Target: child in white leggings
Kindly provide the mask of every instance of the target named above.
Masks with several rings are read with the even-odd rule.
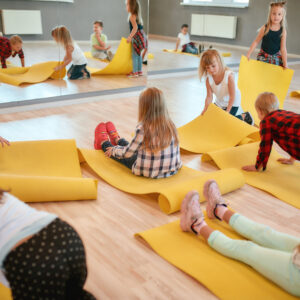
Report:
[[[234,240],[229,238],[222,233],[209,227],[205,221],[199,202],[199,195],[195,190],[188,193],[182,203],[180,225],[183,231],[188,231],[193,232],[197,235],[203,236],[210,246],[218,252],[230,258],[238,260],[247,264],[267,278],[275,283],[288,292],[296,296],[300,297],[300,238],[278,232],[267,226],[254,222],[243,216],[234,212],[227,207],[220,193],[217,183],[211,179],[204,185],[204,195],[207,201],[207,216],[210,218],[215,218],[226,221],[236,232],[252,241],[242,240]]]

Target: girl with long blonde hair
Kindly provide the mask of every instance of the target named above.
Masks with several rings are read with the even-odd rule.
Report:
[[[139,104],[138,123],[133,140],[129,144],[125,139],[121,138],[112,122],[100,123],[95,130],[95,138],[94,145],[97,150],[102,149],[107,157],[113,158],[131,169],[134,174],[147,177],[156,178],[162,178],[171,176],[177,173],[182,165],[181,161],[178,136],[176,127],[169,116],[164,97],[162,91],[154,87],[147,89],[139,95]]]
[[[286,28],[286,1],[281,2],[271,2],[269,6],[269,12],[268,16],[267,23],[260,28],[258,34],[256,38],[252,44],[247,54],[247,57],[249,60],[252,53],[256,47],[262,39],[261,49],[257,56],[257,60],[272,64],[281,66],[287,69],[287,60],[286,39],[287,35]]]
[[[62,63],[54,69],[57,71],[65,67],[72,62],[72,64],[68,71],[68,78],[72,80],[90,78],[90,73],[86,68],[87,60],[82,51],[77,44],[73,40],[69,31],[65,26],[57,26],[52,30],[51,34],[53,38],[58,44],[63,46],[66,52],[65,56]]]

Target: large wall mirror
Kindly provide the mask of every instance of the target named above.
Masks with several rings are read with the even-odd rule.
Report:
[[[23,42],[22,48],[24,55],[25,69],[21,69],[21,60],[18,55],[8,57],[6,61],[7,69],[0,68],[0,106],[4,107],[83,97],[102,95],[110,93],[142,89],[146,85],[147,77],[147,65],[143,64],[142,73],[135,77],[130,77],[126,75],[131,64],[131,44],[121,39],[128,37],[130,32],[127,9],[125,0],[109,0],[109,6],[107,0],[91,0],[87,1],[75,0],[48,1],[44,0],[12,0],[0,1],[0,32],[9,40],[14,35],[19,35]],[[74,45],[75,60],[80,64],[87,62],[86,70],[91,74],[91,78],[84,70],[82,79],[72,80],[65,75],[62,69],[50,74],[55,67],[55,62],[63,61],[66,54],[66,49],[62,44],[58,44],[53,37],[52,31],[55,27],[63,25],[67,29],[72,38]],[[143,25],[146,38],[148,33],[148,0],[140,0]],[[104,44],[104,51],[95,51],[94,45],[99,43],[99,38]],[[146,50],[141,53],[146,61],[147,57]],[[99,21],[103,26],[99,29],[98,23],[94,25],[95,21]],[[67,71],[73,63],[69,63],[66,67]],[[15,50],[11,49],[13,55]],[[31,81],[39,82],[28,83]]]

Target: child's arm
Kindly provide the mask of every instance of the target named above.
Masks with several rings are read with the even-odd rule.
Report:
[[[136,33],[138,29],[138,26],[136,20],[136,16],[131,14],[129,19],[131,23],[133,28],[130,34],[127,39],[127,41],[129,44]]]
[[[25,67],[25,59],[23,58],[19,59],[21,60],[21,63],[22,67]]]
[[[206,84],[207,94],[205,102],[205,106],[201,114],[202,116],[205,113],[209,105],[212,101],[213,99],[213,93],[211,87],[209,83],[209,79],[207,78],[206,80]]]
[[[62,64],[61,64],[53,69],[56,71],[60,70],[67,66],[72,60],[72,52],[74,51],[74,47],[71,45],[69,45],[66,49],[66,53],[64,58]]]
[[[111,48],[111,46],[106,47],[108,46],[106,46],[106,42],[101,40],[101,35],[97,34],[95,34],[96,38],[99,43],[99,45],[93,45],[93,47],[97,50],[107,50]]]
[[[10,145],[9,141],[0,136],[0,142],[2,146],[3,148],[5,144],[9,146]]]
[[[231,73],[228,78],[228,84],[229,98],[229,102],[226,111],[229,112],[230,112],[232,107],[234,103],[235,97],[235,84],[234,75]]]
[[[264,35],[265,29],[265,25],[261,27],[258,34],[256,38],[251,45],[249,50],[246,56],[247,56],[248,60],[249,60],[252,53],[258,44],[262,39]]]
[[[7,68],[6,62],[6,58],[2,56],[1,57],[1,64],[3,69],[6,68]]]
[[[286,68],[287,68],[287,58],[286,41],[286,36],[287,34],[285,29],[282,34],[281,43],[281,45],[280,49],[282,57],[283,63],[283,67]]]
[[[26,66],[25,65],[24,53],[22,49],[18,52],[19,58],[20,58],[22,67]]]
[[[180,43],[180,38],[177,38],[176,44],[175,51],[177,51]]]

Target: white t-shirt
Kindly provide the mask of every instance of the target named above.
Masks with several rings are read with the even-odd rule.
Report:
[[[183,46],[190,43],[190,37],[189,33],[188,33],[184,35],[184,34],[180,32],[178,35],[179,40],[180,38],[180,42],[179,46],[181,50],[182,47]]]
[[[213,93],[216,97],[215,104],[220,107],[223,108],[227,108],[229,102],[229,98],[228,79],[230,74],[235,74],[230,70],[226,70],[224,76],[223,80],[217,85],[214,80],[212,76],[208,74],[207,77],[209,81],[209,83],[212,89]],[[237,86],[237,84],[235,81],[235,99],[233,105],[233,106],[240,107],[241,103],[241,94]]]
[[[87,64],[87,60],[83,52],[77,44],[77,43],[74,42],[73,45],[74,49],[72,53],[72,61],[73,65],[82,65]]]

